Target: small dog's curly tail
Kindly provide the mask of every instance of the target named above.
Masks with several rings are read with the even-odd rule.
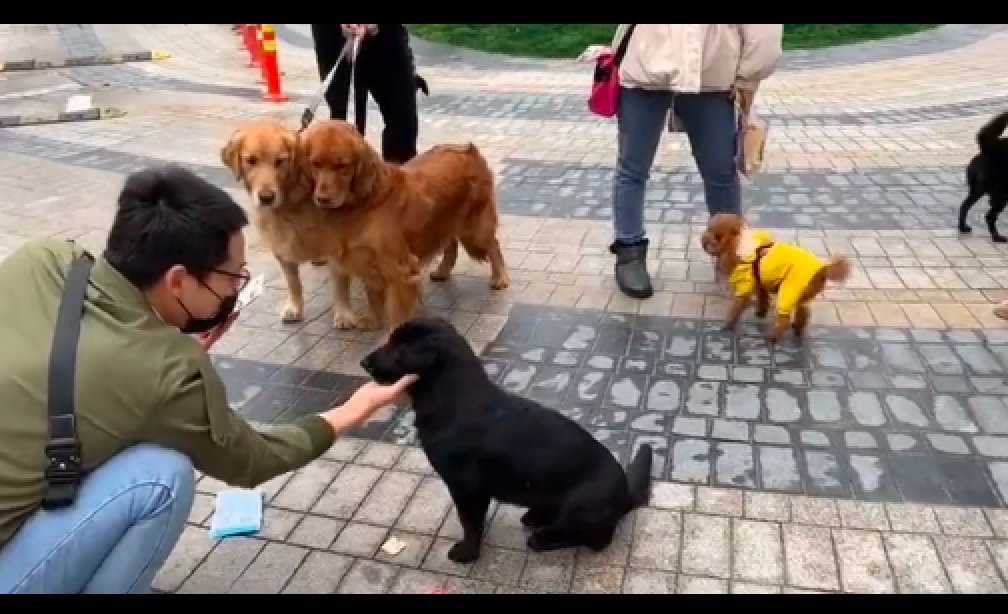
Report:
[[[980,150],[984,151],[994,146],[1008,128],[1008,111],[1005,111],[992,119],[979,130],[976,136],[977,142]]]
[[[648,444],[643,444],[625,470],[632,507],[634,509],[647,505],[650,498],[651,491],[653,456],[653,448]]]
[[[851,272],[851,267],[848,260],[845,256],[838,256],[834,258],[824,267],[823,272],[825,279],[837,283],[842,283],[847,280]]]
[[[415,74],[414,77],[414,81],[415,89],[421,92],[428,97],[430,96],[430,89],[428,83],[425,78],[419,75]]]

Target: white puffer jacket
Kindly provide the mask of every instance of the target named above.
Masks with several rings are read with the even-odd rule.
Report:
[[[704,91],[727,91],[734,87],[755,91],[761,82],[771,75],[782,52],[782,24],[638,24],[633,32],[620,68],[621,84],[627,87],[688,93]],[[614,51],[623,39],[630,24],[620,24],[611,45]]]

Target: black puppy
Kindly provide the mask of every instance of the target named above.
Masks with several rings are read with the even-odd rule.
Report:
[[[967,169],[968,195],[960,207],[959,218],[959,232],[970,233],[972,229],[966,222],[970,209],[985,195],[989,195],[990,209],[985,218],[992,240],[997,243],[1008,243],[1008,238],[998,232],[996,223],[1000,215],[1008,205],[1008,138],[1001,137],[1008,126],[1008,110],[991,120],[979,130],[976,137],[980,152],[970,161]]]
[[[643,444],[625,472],[609,451],[580,426],[556,411],[498,388],[488,377],[481,362],[463,336],[448,322],[439,318],[415,318],[394,329],[387,343],[363,359],[362,366],[377,382],[394,382],[407,373],[419,376],[410,391],[418,437],[429,462],[448,487],[465,536],[448,551],[448,558],[457,563],[471,562],[479,558],[486,513],[492,499],[529,509],[520,521],[532,530],[527,547],[536,552],[582,546],[599,551],[610,544],[621,517],[649,500],[653,454],[651,447]]]

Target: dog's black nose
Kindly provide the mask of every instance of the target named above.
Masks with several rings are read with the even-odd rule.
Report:
[[[328,206],[333,200],[329,197],[321,197],[317,196],[315,199],[316,203],[321,206]]]
[[[269,190],[263,190],[258,193],[259,200],[262,205],[269,205],[273,204],[276,200],[276,192]]]

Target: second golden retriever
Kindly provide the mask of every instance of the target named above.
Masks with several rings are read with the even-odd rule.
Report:
[[[446,281],[455,265],[460,244],[473,259],[491,264],[491,288],[504,289],[510,281],[497,236],[499,220],[493,172],[475,145],[437,145],[401,166],[386,163],[351,124],[337,120],[314,121],[300,136],[300,147],[314,186],[314,203],[334,217],[328,228],[337,229],[344,244],[337,261],[341,270],[362,280],[375,315],[389,330],[408,319],[418,305],[422,289],[422,268],[441,253],[442,260],[430,276],[433,280]]]
[[[251,213],[252,222],[280,264],[288,290],[288,297],[281,317],[286,323],[303,320],[305,299],[300,273],[300,265],[307,262],[328,262],[333,285],[334,298],[333,321],[336,328],[376,328],[379,324],[372,316],[356,314],[349,305],[350,278],[338,265],[345,248],[340,221],[334,218],[330,211],[317,207],[314,202],[314,187],[310,176],[304,167],[297,134],[275,121],[264,120],[251,123],[235,131],[221,151],[222,161],[244,185],[254,203]]]

